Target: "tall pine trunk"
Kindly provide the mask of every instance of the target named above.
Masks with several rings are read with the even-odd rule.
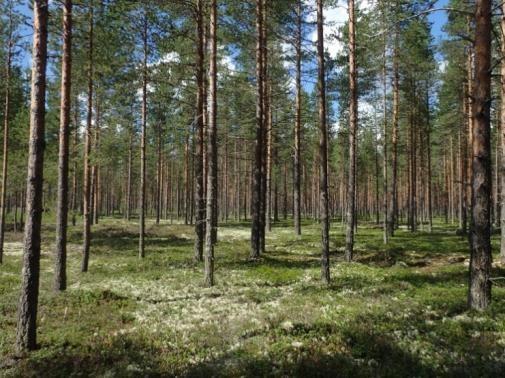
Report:
[[[301,56],[302,52],[301,48],[302,30],[302,0],[298,0],[297,5],[296,38],[295,44],[296,56],[296,82],[295,119],[294,142],[294,162],[293,211],[295,234],[301,236],[301,181],[300,177],[301,173],[301,164],[300,160],[301,156],[301,76]]]
[[[500,127],[500,136],[501,150],[500,169],[499,173],[500,179],[500,226],[501,230],[500,251],[500,259],[502,264],[505,264],[505,61],[502,59],[501,66],[501,81],[500,92],[501,96]],[[502,5],[501,30],[501,58],[505,60],[505,2]]]
[[[91,233],[91,219],[90,215],[91,205],[91,171],[90,160],[92,136],[93,99],[93,77],[94,66],[93,47],[94,31],[93,0],[89,5],[89,26],[88,37],[89,41],[88,52],[88,70],[87,75],[88,85],[87,114],[84,151],[83,208],[83,256],[81,268],[81,272],[87,272],[88,269]]]
[[[16,348],[19,352],[36,349],[37,312],[39,288],[40,256],[43,185],[43,174],[45,119],[46,77],[47,53],[48,0],[33,0],[33,27],[34,31],[33,38],[32,71],[30,115],[30,133],[28,157],[28,166],[26,196],[26,221],[24,237],[24,247],[21,291],[18,308],[16,343]]]
[[[72,0],[65,0],[63,6],[63,46],[61,88],[60,120],[59,141],[58,171],[58,188],[56,238],[54,290],[60,291],[66,289],[66,256],[68,208],[68,178],[69,156],[69,134],[71,99],[71,67],[72,59],[71,54],[72,32]]]
[[[194,255],[195,261],[202,261],[204,245],[206,221],[205,183],[205,152],[204,125],[205,121],[204,117],[205,83],[205,66],[204,51],[205,47],[204,10],[203,0],[198,0],[196,12],[196,35],[197,47],[196,78],[197,87],[196,110],[196,153],[194,166],[195,174],[195,232]]]
[[[319,126],[320,130],[319,149],[319,157],[320,201],[319,205],[320,209],[320,219],[322,230],[322,245],[321,268],[321,277],[323,282],[330,284],[329,238],[329,232],[330,224],[328,210],[328,182],[327,175],[328,171],[327,156],[327,137],[326,114],[326,96],[325,73],[324,48],[324,36],[323,27],[324,21],[322,0],[317,0],[317,46],[318,68],[318,80],[319,110]]]
[[[349,132],[349,169],[348,192],[348,202],[347,225],[346,236],[345,259],[348,263],[353,260],[354,237],[356,218],[356,143],[358,122],[357,107],[357,82],[356,61],[355,22],[355,15],[354,0],[348,0],[349,24],[349,78],[350,100],[349,119],[350,123]]]
[[[490,218],[491,204],[491,159],[490,128],[491,78],[491,0],[477,0],[475,15],[476,24],[475,35],[475,79],[473,110],[473,136],[472,203],[472,225],[470,241],[471,247],[470,274],[470,280],[468,302],[470,309],[484,310],[491,302],[491,289],[490,274],[492,257],[490,236],[491,230]]]
[[[398,129],[399,119],[399,56],[398,58],[399,50],[398,44],[399,36],[399,32],[397,30],[395,36],[395,44],[393,54],[393,109],[392,132],[392,141],[391,145],[392,149],[392,161],[391,184],[391,205],[388,211],[387,231],[389,236],[393,236],[394,234],[395,228],[398,222],[397,216],[398,212],[398,141],[399,133]]]
[[[5,77],[5,96],[4,119],[3,142],[2,177],[0,199],[0,264],[4,263],[3,262],[4,239],[5,231],[6,200],[7,188],[8,163],[9,151],[9,132],[10,112],[11,74],[13,42],[13,3],[9,2],[9,20],[7,45],[8,43]]]
[[[139,258],[145,258],[145,223],[146,201],[146,139],[147,117],[147,69],[148,47],[148,26],[147,11],[144,7],[144,15],[142,35],[143,41],[143,55],[142,78],[142,111],[141,130],[140,153],[140,174],[139,225]]]
[[[388,224],[388,133],[387,110],[387,43],[386,36],[384,36],[382,77],[383,85],[383,136],[382,134],[383,142],[383,212],[383,240],[386,245],[389,241]],[[384,19],[384,24],[386,23]]]
[[[216,0],[211,0],[210,17],[210,48],[209,85],[209,121],[207,131],[208,144],[207,149],[207,159],[208,163],[207,182],[206,230],[205,241],[205,285],[210,287],[214,285],[214,245],[215,241],[214,237],[215,231],[212,230],[216,227],[215,219],[217,218],[217,170],[217,127],[216,123],[217,103],[217,7]]]
[[[261,192],[262,186],[263,128],[264,108],[263,93],[264,95],[263,87],[264,75],[262,54],[263,44],[263,0],[256,0],[256,31],[257,35],[256,48],[256,69],[257,85],[255,142],[254,151],[253,168],[251,194],[251,216],[252,220],[251,235],[251,248],[250,257],[254,259],[259,258],[261,249],[261,200],[262,196]]]

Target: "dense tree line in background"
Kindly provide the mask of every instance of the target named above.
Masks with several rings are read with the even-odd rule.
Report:
[[[293,219],[293,238],[303,233],[302,220],[311,219],[322,224],[322,280],[329,283],[330,223],[346,227],[345,259],[353,261],[355,232],[360,221],[383,226],[385,244],[399,227],[432,231],[434,217],[455,225],[469,240],[471,254],[469,304],[471,308],[484,309],[490,302],[490,237],[492,221],[505,234],[503,198],[505,178],[502,101],[491,102],[491,95],[503,98],[505,85],[491,76],[498,73],[505,43],[501,32],[492,40],[491,27],[501,30],[488,0],[467,1],[451,0],[448,7],[447,37],[439,47],[433,40],[428,14],[439,10],[428,0],[329,1],[207,0],[160,2],[155,1],[85,0],[73,5],[71,0],[49,3],[45,0],[34,0],[31,87],[22,52],[26,50],[26,23],[19,0],[2,0],[0,51],[2,83],[0,94],[6,104],[0,111],[4,126],[0,224],[0,263],[2,258],[4,229],[25,230],[24,280],[19,310],[18,349],[34,349],[41,221],[56,222],[55,290],[66,290],[66,224],[83,227],[83,272],[87,271],[93,248],[92,227],[103,217],[119,217],[139,223],[139,258],[145,257],[146,220],[195,224],[194,259],[205,262],[205,285],[213,285],[214,249],[219,221],[251,221],[251,259],[256,259],[266,252],[265,235],[280,219]],[[338,5],[347,7],[348,19],[331,38],[325,38],[325,10]]]

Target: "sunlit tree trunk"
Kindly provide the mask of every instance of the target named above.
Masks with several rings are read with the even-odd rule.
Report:
[[[301,181],[300,177],[301,171],[301,97],[301,61],[302,47],[301,43],[302,37],[302,0],[298,0],[297,5],[296,38],[295,44],[296,56],[296,82],[295,119],[294,142],[294,162],[293,183],[294,187],[293,198],[293,211],[295,234],[301,236]]]
[[[317,0],[317,46],[318,68],[318,80],[319,110],[319,126],[320,130],[319,149],[319,155],[320,201],[319,205],[320,209],[320,218],[322,230],[322,245],[321,268],[321,275],[323,282],[330,284],[330,279],[329,242],[329,232],[330,224],[328,210],[328,184],[327,171],[328,167],[327,162],[327,137],[326,114],[326,96],[325,73],[324,48],[324,39],[323,26],[324,22],[323,11],[323,0]]]
[[[65,0],[63,7],[63,44],[61,90],[60,119],[59,141],[58,174],[58,188],[56,238],[55,265],[55,274],[54,289],[58,291],[66,289],[66,257],[68,206],[68,187],[69,143],[71,96],[71,64],[72,60],[71,55],[72,31],[72,0]]]
[[[30,133],[28,157],[28,166],[26,196],[26,211],[27,217],[25,226],[23,264],[21,284],[21,291],[18,308],[16,343],[16,349],[20,352],[36,349],[37,312],[39,288],[40,258],[43,183],[43,170],[44,150],[46,81],[47,47],[48,0],[34,0],[33,5],[33,41],[31,95],[30,114]]]
[[[8,35],[7,42],[8,46],[7,51],[7,56],[5,76],[5,103],[4,112],[3,149],[2,171],[2,175],[0,199],[0,264],[3,263],[4,237],[5,233],[6,198],[7,188],[8,162],[9,152],[9,134],[10,112],[11,75],[13,42],[13,5],[12,0],[9,4],[9,12]]]
[[[350,100],[349,119],[350,123],[349,128],[349,171],[348,194],[348,203],[347,224],[346,235],[345,258],[348,263],[353,260],[354,237],[356,218],[356,142],[358,125],[357,112],[357,83],[356,59],[355,26],[354,0],[348,0],[349,24],[349,80]]]
[[[207,133],[208,142],[207,151],[208,166],[207,179],[207,196],[206,219],[205,256],[205,286],[214,286],[214,242],[215,242],[213,229],[216,225],[215,221],[217,208],[216,204],[217,200],[217,129],[216,121],[217,105],[217,7],[216,0],[211,0],[210,17],[210,54],[209,59],[210,63],[209,70],[209,121]]]
[[[94,69],[93,48],[94,30],[93,1],[91,1],[89,7],[88,56],[88,69],[87,76],[88,84],[87,115],[85,136],[84,157],[83,202],[83,256],[81,268],[81,272],[87,272],[88,268],[91,233],[91,219],[90,215],[91,205],[91,171],[90,160],[92,132],[93,102],[93,74]]]
[[[475,15],[476,24],[475,37],[475,80],[473,108],[473,163],[472,186],[472,225],[470,241],[471,245],[470,278],[468,304],[471,309],[483,310],[491,303],[491,289],[490,274],[492,257],[490,236],[491,230],[490,220],[491,200],[491,170],[490,117],[491,89],[491,29],[492,25],[491,18],[491,0],[477,0]]]

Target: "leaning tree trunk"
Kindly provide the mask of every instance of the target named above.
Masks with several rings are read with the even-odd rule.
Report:
[[[31,95],[30,116],[30,133],[28,157],[28,165],[26,199],[26,212],[27,216],[24,237],[24,247],[21,292],[19,301],[16,342],[16,348],[19,352],[36,349],[36,326],[39,285],[42,208],[43,184],[43,169],[44,151],[46,79],[47,45],[48,0],[34,0],[33,5],[33,26],[34,30],[33,41]]]
[[[71,99],[71,66],[72,20],[72,0],[65,0],[63,7],[63,46],[62,67],[60,117],[58,175],[58,189],[57,212],[55,264],[55,272],[54,289],[58,291],[66,290],[66,257],[68,206],[68,177],[69,155],[69,132]]]
[[[93,97],[93,79],[94,63],[93,50],[94,28],[93,3],[91,0],[89,11],[89,32],[88,36],[89,40],[88,53],[88,89],[87,110],[86,131],[85,135],[84,158],[83,209],[83,258],[81,268],[81,272],[87,272],[88,268],[91,232],[91,218],[90,214],[91,206],[91,171],[90,160],[92,136]]]
[[[208,142],[207,151],[208,170],[207,173],[207,187],[205,241],[205,285],[209,287],[214,285],[214,237],[215,231],[212,229],[216,227],[217,195],[217,127],[216,123],[217,103],[217,28],[217,7],[216,0],[211,0],[210,17],[210,54],[209,58],[210,62],[209,71],[209,121],[207,131]]]
[[[5,228],[6,202],[8,166],[9,134],[10,110],[10,90],[11,72],[12,60],[13,38],[13,18],[12,1],[9,5],[9,15],[8,38],[7,42],[8,44],[7,59],[5,77],[5,100],[4,117],[3,150],[2,173],[2,178],[0,198],[0,265],[3,261],[4,240]]]
[[[302,30],[302,0],[298,0],[297,7],[296,40],[295,44],[296,56],[296,85],[295,116],[294,145],[294,168],[293,172],[294,176],[293,201],[293,211],[295,234],[297,235],[301,235],[301,183],[300,177],[301,173],[301,164],[300,160],[301,152],[300,147],[301,143],[301,56],[302,52],[301,48]]]
[[[322,245],[321,268],[321,276],[323,281],[328,284],[330,283],[329,239],[329,230],[330,226],[328,210],[328,182],[327,175],[328,171],[327,156],[327,138],[326,115],[326,96],[325,73],[324,51],[323,14],[323,0],[317,0],[317,34],[318,80],[319,108],[319,125],[320,129],[319,150],[319,157],[320,199],[320,219],[322,230]]]
[[[250,257],[254,259],[260,257],[261,243],[261,192],[262,184],[263,128],[264,108],[263,93],[264,95],[263,87],[264,75],[262,54],[263,44],[263,0],[256,0],[256,31],[257,35],[256,50],[256,65],[257,87],[255,144],[253,164],[253,177],[251,197],[251,216],[252,220],[251,235],[251,250]]]
[[[354,234],[356,219],[356,156],[357,118],[357,86],[356,81],[357,77],[356,66],[356,55],[355,51],[356,47],[355,38],[355,23],[354,0],[348,0],[349,24],[349,77],[350,101],[349,118],[350,122],[349,135],[349,169],[348,192],[348,202],[347,225],[346,236],[345,259],[349,263],[353,258]]]
[[[471,247],[470,274],[469,294],[468,301],[469,307],[473,309],[482,310],[488,306],[491,300],[491,288],[490,275],[492,255],[490,238],[491,228],[490,220],[491,200],[491,174],[490,113],[491,91],[491,0],[477,0],[475,18],[476,22],[475,39],[475,79],[473,109],[473,151],[472,196],[472,225],[470,241]]]

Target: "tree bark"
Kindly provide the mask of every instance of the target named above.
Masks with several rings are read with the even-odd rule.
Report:
[[[501,65],[501,81],[500,92],[501,96],[500,123],[500,144],[501,148],[500,152],[501,154],[499,175],[500,177],[500,226],[501,230],[500,247],[500,259],[502,264],[505,264],[505,61],[502,60]],[[505,3],[502,4],[501,29],[501,57],[505,60]]]
[[[27,216],[24,237],[24,248],[21,291],[18,308],[16,343],[17,352],[27,351],[36,349],[37,308],[38,304],[40,261],[40,254],[43,187],[43,166],[45,142],[44,136],[45,130],[45,114],[47,47],[48,0],[33,0],[33,27],[34,31],[33,38],[32,71],[30,115],[30,132],[26,197],[26,210]]]
[[[484,310],[491,302],[491,288],[490,275],[492,255],[490,238],[491,228],[490,221],[491,199],[491,169],[490,118],[491,82],[491,0],[477,0],[475,14],[476,25],[475,34],[475,79],[473,110],[473,144],[472,203],[472,225],[470,241],[471,245],[470,278],[468,304],[471,309]]]
[[[81,272],[87,272],[88,268],[91,232],[91,219],[90,215],[91,205],[91,172],[90,161],[92,130],[93,102],[93,77],[94,65],[93,48],[94,30],[93,1],[91,1],[89,7],[89,26],[88,37],[89,41],[88,52],[88,70],[87,74],[88,84],[87,115],[85,139],[84,156],[83,205],[83,258],[81,268]]]
[[[328,210],[328,186],[327,171],[328,167],[327,162],[327,137],[326,114],[326,96],[325,73],[324,48],[324,38],[323,27],[324,21],[322,0],[317,0],[317,46],[318,68],[318,82],[319,106],[319,125],[320,129],[319,150],[319,165],[320,171],[319,175],[320,183],[320,218],[322,230],[322,245],[321,268],[321,277],[324,283],[329,284],[330,280],[329,242],[329,230],[330,226]]]
[[[205,65],[204,52],[205,46],[204,13],[203,4],[204,0],[197,0],[196,19],[196,31],[197,51],[196,74],[197,89],[196,108],[196,137],[197,141],[195,161],[194,167],[195,171],[195,205],[196,209],[195,214],[195,232],[194,255],[195,261],[203,261],[203,254],[205,233],[206,217],[205,184],[205,174],[204,170],[205,160],[204,117],[205,82]]]
[[[295,116],[294,149],[294,180],[293,211],[295,234],[297,235],[301,235],[301,182],[300,178],[301,170],[301,164],[300,160],[301,152],[301,59],[302,49],[301,51],[302,27],[302,0],[298,0],[297,5],[296,38],[295,44],[296,56],[296,85]]]
[[[353,258],[354,236],[356,218],[356,142],[358,122],[357,107],[358,98],[357,97],[357,83],[356,60],[355,25],[354,0],[348,0],[349,24],[349,80],[350,100],[349,119],[350,123],[349,132],[349,170],[348,193],[348,202],[347,225],[346,235],[345,260],[349,263]]]
[[[256,117],[255,143],[253,165],[253,176],[251,192],[251,216],[252,220],[251,235],[251,247],[250,258],[255,259],[259,258],[261,249],[261,201],[263,153],[263,132],[264,104],[263,97],[264,93],[263,88],[264,75],[262,54],[263,44],[263,0],[256,0],[256,31],[257,35],[256,48],[256,72],[257,82]]]
[[[70,117],[71,99],[71,68],[72,58],[71,54],[72,32],[72,0],[65,0],[63,6],[63,44],[62,67],[61,90],[60,119],[58,169],[58,189],[57,212],[55,264],[55,270],[54,289],[57,291],[62,291],[66,289],[66,256],[68,208],[68,182]]]
[[[8,168],[9,146],[9,134],[10,112],[10,88],[12,61],[13,39],[13,3],[9,2],[9,13],[8,36],[7,42],[8,46],[7,51],[7,56],[5,76],[5,96],[4,119],[3,142],[2,180],[0,198],[0,264],[2,264],[3,260],[5,225],[7,182]]]
[[[384,244],[388,244],[389,240],[388,225],[388,133],[387,110],[387,43],[386,36],[384,36],[383,63],[383,70],[382,74],[383,84],[383,155],[383,238]],[[385,19],[383,24],[386,24]]]
[[[146,200],[146,139],[147,117],[147,82],[148,78],[147,71],[148,47],[148,26],[147,11],[144,5],[144,15],[142,35],[143,41],[143,57],[142,80],[142,109],[141,132],[140,158],[141,162],[140,169],[140,177],[139,224],[139,258],[145,258],[145,222]]]
[[[216,227],[215,219],[218,217],[216,213],[217,208],[216,204],[217,200],[217,127],[216,123],[217,103],[217,7],[216,0],[211,0],[210,19],[210,48],[209,85],[209,122],[207,130],[208,134],[207,158],[208,162],[207,183],[207,195],[205,249],[205,285],[209,287],[214,285],[214,237],[215,231],[212,229]]]
[[[391,185],[391,205],[388,212],[388,235],[392,237],[394,233],[397,222],[398,206],[398,143],[399,105],[399,64],[398,59],[399,49],[398,44],[399,36],[399,32],[395,31],[395,44],[393,54],[393,111],[392,134],[392,141],[391,145],[392,149],[392,162]]]
[[[161,123],[158,123],[157,147],[157,169],[156,192],[156,224],[160,224],[162,205],[162,146],[162,128]]]

